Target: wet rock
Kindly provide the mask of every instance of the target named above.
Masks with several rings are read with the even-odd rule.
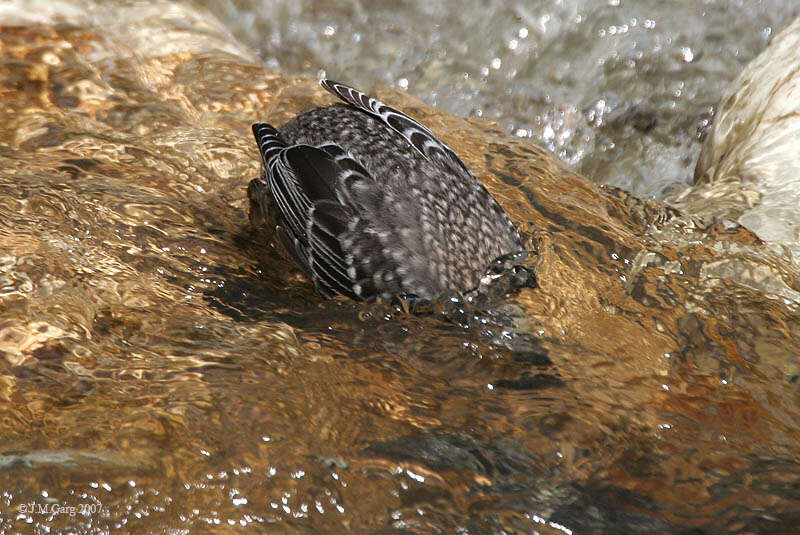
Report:
[[[738,226],[715,224],[610,187],[600,187],[564,167],[552,154],[481,121],[460,119],[422,105],[406,94],[378,89],[377,94],[431,127],[469,165],[521,230],[530,257],[517,274],[490,291],[481,307],[468,308],[467,296],[455,296],[465,321],[442,321],[442,310],[414,315],[401,306],[363,306],[340,300],[321,301],[309,281],[262,236],[247,236],[246,184],[260,172],[249,124],[262,119],[281,124],[304,109],[333,102],[312,80],[291,78],[259,66],[210,16],[182,4],[138,2],[118,11],[70,10],[77,18],[4,27],[0,37],[0,122],[0,412],[8,469],[0,472],[6,506],[15,510],[29,496],[44,496],[69,505],[79,496],[103,505],[103,515],[42,517],[19,514],[6,529],[83,532],[119,530],[157,531],[167,524],[200,531],[216,521],[301,532],[365,532],[406,526],[417,533],[450,532],[473,525],[473,532],[532,531],[562,505],[569,489],[612,485],[658,505],[650,513],[703,526],[797,509],[797,500],[779,480],[800,478],[793,464],[749,482],[756,461],[796,457],[798,311],[791,292],[799,290],[797,269]],[[75,454],[44,467],[30,464],[39,451],[103,453]],[[593,527],[633,521],[608,503]],[[395,471],[404,461],[427,468],[424,482]],[[737,495],[707,493],[733,480]],[[509,388],[489,388],[500,379]]]
[[[723,95],[695,169],[694,180],[697,187],[686,194],[684,202],[689,209],[700,209],[701,200],[711,197],[728,199],[729,203],[718,203],[714,215],[734,219],[777,248],[786,247],[795,259],[800,258],[800,198],[800,162],[798,158],[800,133],[800,70],[797,64],[797,51],[800,46],[800,18],[774,36],[769,46],[748,65]]]

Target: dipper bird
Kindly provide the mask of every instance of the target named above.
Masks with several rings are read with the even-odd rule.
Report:
[[[486,269],[498,257],[523,250],[518,231],[500,206],[458,157],[427,128],[405,114],[349,86],[330,80],[321,80],[320,85],[345,103],[305,111],[278,130],[263,122],[251,126],[262,158],[262,176],[251,181],[248,188],[251,224],[267,223],[275,228],[280,241],[325,298],[338,294],[365,301],[387,300],[398,294],[410,294],[428,300],[453,290],[465,292],[477,287]]]

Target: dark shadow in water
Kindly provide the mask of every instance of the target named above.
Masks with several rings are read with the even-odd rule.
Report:
[[[597,488],[574,486],[571,493],[572,501],[557,508],[550,517],[551,521],[567,526],[575,533],[587,534],[696,535],[705,535],[711,533],[701,528],[679,527],[661,518],[648,514],[648,510],[653,510],[654,506],[651,499],[617,487],[607,487]]]
[[[254,261],[251,269],[209,266],[208,276],[217,276],[220,284],[205,293],[211,307],[240,322],[280,319],[297,328],[298,318],[302,317],[303,327],[310,327],[306,317],[326,302],[317,295],[309,281],[297,285],[287,284],[286,272],[300,272],[273,247],[269,247],[270,236],[266,230],[246,228],[232,237],[234,244]],[[397,296],[391,303],[384,305],[395,313],[399,311],[421,317],[435,317],[466,329],[512,330],[515,322],[513,315],[522,313],[507,306],[510,297],[524,288],[538,288],[533,261],[535,254],[522,251],[502,256],[489,266],[478,287],[464,294],[454,293],[432,301],[419,299],[412,295]],[[340,302],[337,298],[326,303]]]
[[[208,266],[208,277],[216,277],[218,283],[214,288],[204,292],[210,307],[238,322],[255,322],[273,320],[284,320],[286,315],[293,316],[292,311],[302,314],[317,308],[321,299],[313,290],[311,283],[292,286],[288,285],[286,274],[299,271],[292,263],[286,260],[273,248],[268,245],[269,237],[266,232],[245,228],[232,236],[233,244],[253,260],[250,266]]]
[[[524,473],[529,473],[533,459],[516,441],[500,437],[480,441],[469,435],[461,433],[457,434],[448,433],[439,435],[418,435],[406,436],[387,442],[372,444],[364,450],[364,455],[384,458],[395,462],[416,461],[437,472],[456,471],[468,471],[495,479],[494,483],[500,483],[502,479]]]

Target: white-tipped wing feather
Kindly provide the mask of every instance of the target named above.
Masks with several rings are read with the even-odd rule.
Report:
[[[308,273],[319,290],[327,296],[341,294],[357,298],[347,256],[342,250],[340,238],[353,216],[349,208],[342,203],[341,196],[345,190],[339,186],[355,175],[364,180],[366,172],[360,164],[347,156],[344,150],[333,144],[327,144],[317,147],[303,144],[287,146],[273,127],[264,123],[253,124],[253,131],[260,150],[270,190],[276,206],[286,224],[284,242],[295,249],[291,253],[302,260],[302,266]]]
[[[456,172],[463,172],[472,177],[472,174],[465,165],[451,149],[443,143],[426,127],[402,112],[345,84],[325,79],[320,81],[320,85],[328,91],[347,103],[369,113],[382,121],[408,140],[411,145],[427,158],[437,162]]]

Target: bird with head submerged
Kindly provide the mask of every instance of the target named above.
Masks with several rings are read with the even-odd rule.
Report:
[[[323,296],[342,295],[365,301],[387,300],[400,293],[430,300],[451,291],[469,291],[477,286],[490,264],[498,257],[523,250],[518,231],[497,202],[449,147],[436,138],[430,130],[405,114],[349,86],[329,80],[321,80],[321,86],[345,102],[303,112],[278,130],[266,123],[255,123],[252,128],[262,159],[262,176],[251,181],[248,188],[251,224],[267,223],[275,228],[280,241]]]

